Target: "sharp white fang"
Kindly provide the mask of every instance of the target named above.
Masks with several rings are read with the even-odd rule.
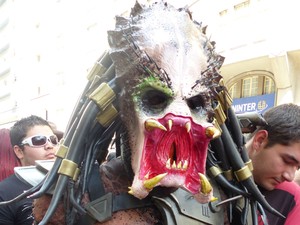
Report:
[[[171,169],[171,159],[169,158],[166,163],[166,168]]]
[[[185,125],[185,127],[188,133],[190,132],[191,128],[191,122],[187,122]]]
[[[168,124],[169,132],[172,128],[173,122],[172,120],[168,120]]]
[[[146,179],[150,178],[149,177],[149,172],[143,177]]]
[[[172,169],[176,169],[177,168],[175,160],[174,162],[173,160]]]
[[[177,165],[177,169],[181,170],[182,168],[182,162],[180,161]]]
[[[183,165],[183,169],[186,170],[187,170],[188,166],[188,162],[189,161],[185,160]]]

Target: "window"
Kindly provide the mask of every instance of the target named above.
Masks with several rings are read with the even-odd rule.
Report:
[[[249,0],[242,2],[238,4],[234,5],[234,9],[237,10],[238,10],[249,7],[250,3],[250,0]]]
[[[226,9],[224,10],[223,10],[220,12],[219,13],[220,16],[226,16],[224,15],[228,14],[228,10]]]
[[[274,83],[269,77],[265,77],[264,82],[264,93],[267,94],[274,93],[275,91]]]
[[[233,99],[237,98],[241,98],[254,96],[274,93],[275,91],[275,84],[273,78],[273,74],[270,73],[265,71],[250,71],[252,72],[247,72],[239,75],[233,78],[233,80],[234,81],[228,82],[229,93]]]
[[[238,86],[236,82],[235,84],[233,84],[229,90],[229,94],[230,94],[232,98],[239,98],[240,94],[238,91],[237,85]]]
[[[242,96],[245,97],[249,97],[253,96],[258,95],[258,78],[259,77],[256,76],[252,77],[246,78],[242,80]]]

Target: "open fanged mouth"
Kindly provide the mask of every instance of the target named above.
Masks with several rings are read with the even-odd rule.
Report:
[[[198,193],[200,185],[199,173],[205,174],[205,167],[207,152],[207,146],[212,137],[210,130],[212,127],[204,127],[193,122],[192,118],[175,115],[169,113],[164,118],[158,119],[149,119],[145,121],[145,137],[143,153],[140,170],[139,179],[144,182],[144,186],[150,189],[159,183],[159,185],[167,187],[182,187],[194,194]]]

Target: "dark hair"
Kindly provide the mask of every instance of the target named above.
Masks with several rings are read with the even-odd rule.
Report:
[[[57,137],[59,141],[63,138],[64,132],[61,131],[57,129],[57,128],[56,124],[50,121],[48,121],[48,122],[52,129],[54,133]]]
[[[49,126],[51,130],[53,130],[52,129],[48,122],[39,116],[31,115],[31,116],[24,118],[23,118],[18,121],[11,127],[10,132],[10,137],[12,146],[19,145],[20,145],[23,140],[26,136],[28,131],[35,126],[41,125],[42,126]]]
[[[296,142],[300,142],[300,106],[290,103],[286,104],[282,104],[272,108],[265,112],[263,116],[267,123],[267,125],[258,129],[261,130],[268,130],[268,142],[266,147],[270,147],[276,144],[279,144],[287,146]]]
[[[5,128],[1,128],[3,129],[0,129],[0,181],[1,181],[9,176],[14,173],[14,167],[19,166],[21,165],[19,160],[16,156],[13,150],[10,139],[10,133],[9,129]]]

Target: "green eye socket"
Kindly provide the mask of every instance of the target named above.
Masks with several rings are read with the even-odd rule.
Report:
[[[161,112],[166,108],[170,101],[170,99],[172,99],[174,94],[171,88],[169,87],[164,83],[156,77],[150,76],[143,79],[143,80],[138,86],[137,84],[135,91],[133,95],[133,100],[139,107],[141,109],[146,113],[155,114],[157,114]]]
[[[153,112],[154,113],[158,113],[164,110],[167,106],[169,98],[163,93],[157,90],[149,90],[145,92],[141,97],[142,106],[144,110]]]

